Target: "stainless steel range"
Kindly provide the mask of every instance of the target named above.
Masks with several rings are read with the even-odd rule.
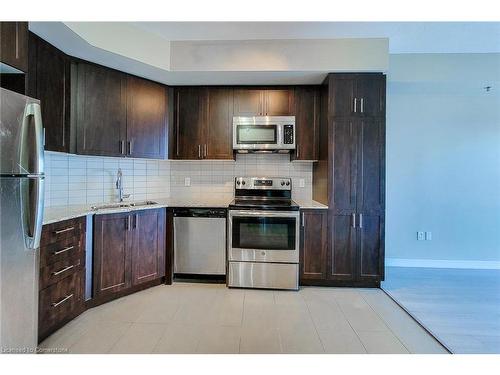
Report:
[[[292,185],[291,178],[245,177],[237,177],[235,181],[235,198],[229,206],[228,221],[228,287],[280,289],[287,289],[298,290],[299,252],[299,206],[291,199]]]

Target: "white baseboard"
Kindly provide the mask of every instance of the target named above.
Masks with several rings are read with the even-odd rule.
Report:
[[[386,258],[385,262],[386,266],[399,267],[411,267],[434,268],[443,268],[466,269],[500,269],[500,261],[455,260],[444,260],[422,259],[414,259],[392,258]]]

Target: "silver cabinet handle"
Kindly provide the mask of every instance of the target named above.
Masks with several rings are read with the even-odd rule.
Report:
[[[357,111],[357,98],[354,98],[354,104],[353,108],[354,106],[353,112],[356,113]]]
[[[198,157],[201,158],[201,145],[198,145]]]
[[[127,142],[128,144],[128,155],[131,155],[132,154],[133,140],[131,140]]]
[[[73,294],[72,294],[65,296],[63,299],[57,302],[51,304],[52,307],[54,308],[58,306],[67,301],[73,297]]]
[[[296,156],[298,160],[300,154],[299,153],[299,144],[297,144],[296,147]]]
[[[359,99],[361,100],[360,111],[362,113],[364,113],[364,98]]]
[[[125,142],[124,140],[120,140],[120,154],[122,154],[122,156],[125,152]]]
[[[176,109],[177,109],[176,114],[176,155],[179,156],[179,114],[180,105],[179,100],[179,92],[177,92]]]
[[[127,217],[126,230],[129,231],[131,230],[131,217],[130,215],[128,216]]]
[[[208,153],[208,148],[207,144],[204,144],[204,158],[206,158]]]
[[[63,249],[56,251],[53,252],[53,255],[57,255],[63,253],[64,253],[73,249],[74,247],[75,246],[71,246],[67,247]]]
[[[303,212],[302,213],[302,227],[305,227],[305,216]]]
[[[59,234],[74,230],[75,229],[73,225],[72,227],[70,227],[60,230],[56,230],[55,229],[54,234]]]
[[[71,265],[69,266],[64,268],[58,271],[52,272],[52,275],[55,276],[56,276],[65,272],[73,268],[74,266],[75,265]]]
[[[363,228],[363,214],[360,213],[359,216],[359,228]]]
[[[135,214],[135,222],[134,229],[137,229],[138,227],[138,221],[139,215],[137,214]]]
[[[354,213],[351,214],[352,222],[352,227],[355,228],[356,228],[356,214]]]

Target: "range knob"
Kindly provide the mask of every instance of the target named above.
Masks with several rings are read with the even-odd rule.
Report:
[[[286,183],[286,186],[289,186],[290,184],[290,182],[288,180]]]
[[[285,184],[285,182],[283,181],[281,181],[281,186],[284,186]]]
[[[246,183],[243,179],[242,184],[243,185],[247,184]]]
[[[238,185],[240,185],[241,183],[238,179],[236,183]]]

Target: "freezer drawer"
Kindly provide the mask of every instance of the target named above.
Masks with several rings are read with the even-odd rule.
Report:
[[[298,286],[299,276],[298,271],[299,269],[298,264],[284,263],[268,263],[246,262],[229,262],[229,268],[228,287],[254,288],[277,289],[285,289],[298,290]]]

